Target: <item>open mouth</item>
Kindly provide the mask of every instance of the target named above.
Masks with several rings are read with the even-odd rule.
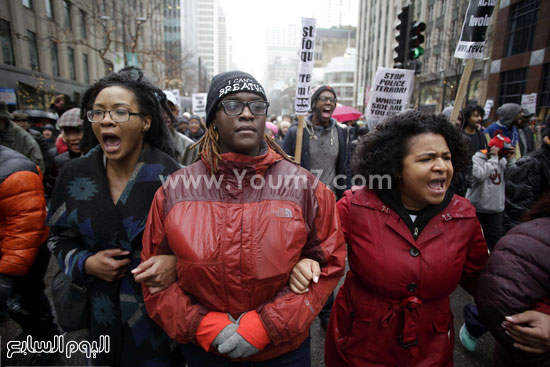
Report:
[[[322,110],[322,117],[326,119],[331,117],[333,109],[330,107],[324,107]]]
[[[427,185],[428,187],[432,192],[440,194],[445,192],[445,180],[443,179],[436,179],[438,180],[433,180],[429,181]]]
[[[121,145],[121,139],[117,136],[115,134],[109,133],[103,133],[102,135],[102,139],[104,143],[104,148],[107,153],[113,153],[119,150],[119,149]]]
[[[79,151],[80,147],[79,143],[70,143],[69,145],[72,151]]]

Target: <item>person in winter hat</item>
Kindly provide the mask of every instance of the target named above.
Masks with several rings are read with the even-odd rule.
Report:
[[[206,105],[206,132],[199,142],[202,159],[170,176],[174,183],[158,190],[150,211],[143,239],[142,261],[147,262],[150,256],[161,253],[176,253],[179,275],[176,283],[161,292],[152,294],[147,287],[143,288],[148,313],[181,347],[189,367],[247,365],[305,367],[311,366],[309,332],[311,323],[343,274],[345,261],[345,245],[332,192],[321,182],[312,187],[315,177],[292,161],[265,132],[266,118],[269,105],[262,86],[249,74],[237,70],[216,75],[211,82]],[[317,267],[318,282],[310,286],[308,293],[298,294],[289,291],[289,277],[300,259],[322,260],[321,272]],[[303,177],[296,186],[276,185],[284,177]],[[196,178],[197,185],[184,184],[191,178]],[[215,181],[222,185],[210,185]]]
[[[488,141],[490,141],[499,129],[503,135],[511,139],[511,143],[515,148],[518,143],[518,139],[519,139],[517,127],[519,124],[522,109],[521,106],[515,103],[506,103],[499,107],[496,112],[498,120],[485,129],[484,132]]]

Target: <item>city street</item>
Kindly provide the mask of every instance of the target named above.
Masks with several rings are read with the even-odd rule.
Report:
[[[459,287],[451,296],[451,305],[452,311],[455,316],[455,331],[456,339],[454,357],[456,367],[486,367],[491,366],[492,356],[492,352],[494,340],[490,334],[484,335],[479,341],[477,349],[473,354],[464,349],[458,340],[458,333],[463,321],[462,312],[462,308],[465,303],[471,302],[471,297]],[[26,337],[21,334],[21,329],[12,321],[8,319],[0,319],[0,330],[2,330],[1,342],[2,358],[0,362],[0,367],[15,366],[23,366],[28,365],[31,357],[30,355],[18,355],[14,357],[9,361],[5,360],[6,347],[6,343],[11,340],[22,340]],[[323,355],[325,332],[321,327],[319,319],[317,317],[310,328],[312,338],[311,351],[312,367],[325,367]],[[82,354],[75,354],[72,358],[68,359],[58,353],[52,358],[51,365],[60,366],[81,366],[86,364]],[[81,341],[86,339],[86,331],[81,331],[68,333],[64,336],[66,342],[70,340]],[[46,281],[50,284],[52,278],[56,271],[57,264],[51,259]],[[50,292],[48,287],[48,296],[50,296]]]

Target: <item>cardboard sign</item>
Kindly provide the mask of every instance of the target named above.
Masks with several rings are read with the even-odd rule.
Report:
[[[525,109],[530,113],[528,114],[535,114],[536,112],[537,93],[534,93],[526,95],[522,95],[521,102],[521,107]]]
[[[369,101],[366,110],[366,120],[370,131],[380,122],[387,117],[404,112],[411,98],[413,90],[414,70],[396,69],[378,67],[369,96]]]
[[[314,18],[302,18],[302,37],[300,54],[299,55],[300,59],[295,102],[295,110],[297,115],[305,115],[308,113],[310,105],[310,96],[312,75],[314,63],[314,56],[316,21]]]
[[[484,115],[485,118],[488,118],[494,105],[494,100],[491,99],[487,99],[485,103],[484,110],[485,114]]]
[[[206,116],[205,108],[206,104],[207,97],[207,93],[193,93],[192,96],[192,108],[193,114],[205,118]]]
[[[498,0],[470,0],[462,28],[461,36],[454,53],[454,58],[471,59],[482,59],[485,47],[485,37],[487,29],[491,23],[493,10]]]

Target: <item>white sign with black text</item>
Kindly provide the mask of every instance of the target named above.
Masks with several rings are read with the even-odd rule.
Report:
[[[368,103],[366,110],[366,119],[369,130],[372,130],[379,122],[388,117],[396,114],[404,112],[411,98],[413,90],[414,75],[415,71],[406,69],[395,69],[378,67],[374,80],[372,88],[370,89]]]
[[[197,115],[204,118],[206,115],[205,109],[207,97],[207,93],[193,93],[192,96],[192,110],[194,115]]]
[[[310,95],[312,75],[314,63],[314,54],[316,27],[316,19],[312,18],[302,18],[302,37],[300,55],[299,53],[300,59],[295,102],[295,110],[297,115],[305,115],[308,113],[310,105]]]
[[[470,0],[470,2],[465,16],[460,39],[455,50],[454,57],[465,59],[482,59],[484,54],[485,46],[485,38],[487,29],[491,23],[493,10],[498,0]]]

